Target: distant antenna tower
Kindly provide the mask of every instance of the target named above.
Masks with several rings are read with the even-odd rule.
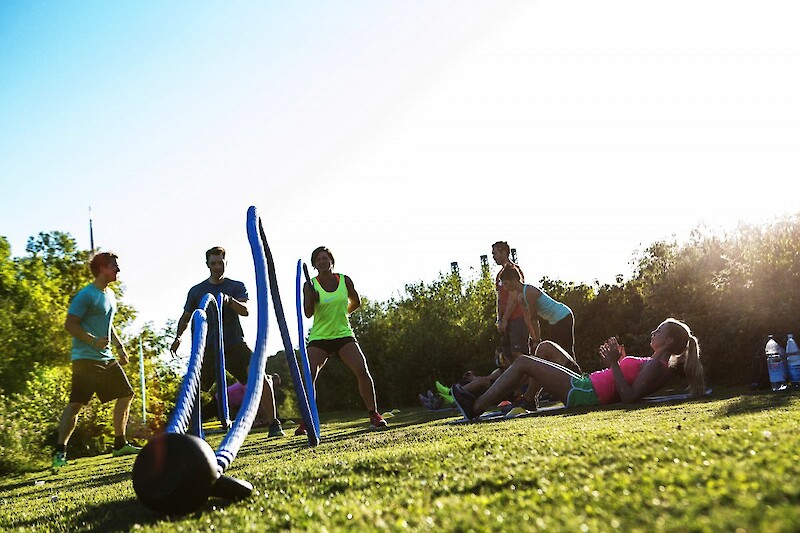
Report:
[[[92,214],[91,210],[91,206],[89,206],[89,220],[90,242],[90,258],[94,256],[95,252],[95,248],[93,232]]]

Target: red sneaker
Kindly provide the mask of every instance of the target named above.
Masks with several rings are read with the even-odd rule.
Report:
[[[305,424],[303,420],[301,420],[299,425],[295,431],[295,436],[300,436],[307,435],[307,430],[306,432]]]
[[[375,412],[370,415],[370,429],[386,428],[388,424],[382,416],[379,413]]]

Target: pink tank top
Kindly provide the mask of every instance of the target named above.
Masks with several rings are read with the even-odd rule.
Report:
[[[613,374],[611,368],[607,368],[603,370],[594,372],[589,375],[593,387],[601,404],[607,404],[619,401]],[[633,384],[644,364],[652,359],[648,357],[639,357],[627,356],[619,361],[619,365],[625,380],[628,384]],[[664,363],[665,368],[668,366]]]

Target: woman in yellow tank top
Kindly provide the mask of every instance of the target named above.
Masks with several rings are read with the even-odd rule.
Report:
[[[350,369],[357,379],[359,392],[369,413],[371,430],[386,427],[387,423],[378,412],[373,380],[368,368],[366,360],[349,322],[349,315],[360,306],[360,298],[351,279],[346,275],[333,272],[334,258],[328,247],[320,246],[311,253],[311,264],[319,272],[310,284],[306,282],[304,286],[304,313],[307,318],[315,317],[309,335],[307,353],[313,382],[315,383],[319,372],[333,353],[338,353],[340,358]],[[301,425],[296,434],[305,434],[305,428]]]

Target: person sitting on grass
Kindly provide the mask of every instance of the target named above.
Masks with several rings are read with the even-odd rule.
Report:
[[[519,357],[512,350],[505,336],[495,351],[495,369],[486,376],[480,376],[471,370],[464,373],[457,385],[470,396],[476,397],[486,392],[499,377],[512,366],[512,361]],[[512,410],[519,408],[529,411],[537,410],[539,403],[539,396],[543,388],[534,382],[522,383],[498,400],[500,402],[509,401],[501,410],[504,414]],[[572,357],[561,350],[542,354],[550,361],[570,369],[580,371],[579,367]],[[420,399],[425,406],[430,409],[425,400],[431,401],[421,394]],[[453,391],[454,387],[446,389],[450,398],[453,398]],[[444,392],[440,391],[440,395],[444,396]]]
[[[611,337],[600,347],[599,352],[607,368],[593,373],[580,375],[560,365],[547,360],[557,353],[566,355],[563,349],[553,342],[545,341],[538,346],[535,356],[520,356],[484,394],[476,397],[457,385],[453,387],[453,394],[458,408],[466,419],[476,419],[488,408],[494,405],[512,390],[527,380],[537,383],[568,407],[584,405],[603,405],[617,402],[632,403],[659,390],[676,370],[682,368],[689,381],[689,392],[691,396],[701,396],[705,391],[705,380],[698,341],[684,322],[669,317],[652,332],[650,344],[653,354],[649,357],[637,357],[627,356],[624,346],[619,344],[615,337]]]
[[[507,369],[509,364],[507,359],[503,357],[501,349],[497,348],[495,362],[497,366],[491,373],[485,376],[478,375],[475,371],[471,370],[466,371],[458,382],[464,389],[476,395],[486,391],[502,372],[503,370]],[[419,394],[418,397],[422,405],[428,410],[437,410],[451,408],[455,406],[452,394],[452,387],[447,387],[437,380],[435,384],[437,391],[435,394],[431,389],[423,394]]]

